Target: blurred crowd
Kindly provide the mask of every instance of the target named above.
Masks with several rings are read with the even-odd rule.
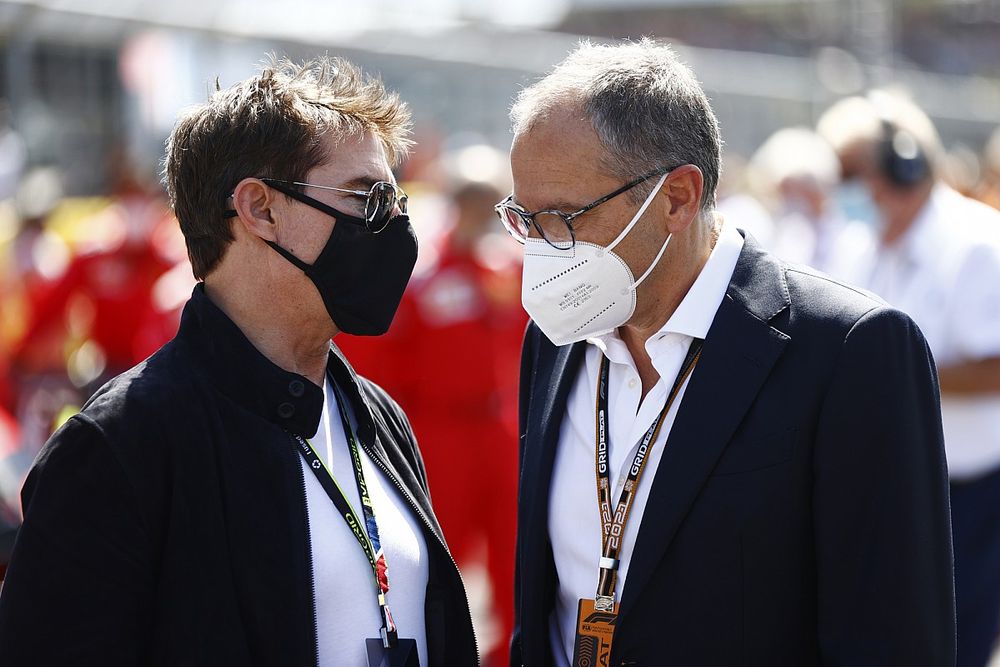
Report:
[[[983,147],[947,150],[929,118],[904,96],[884,90],[835,103],[813,126],[777,130],[750,156],[727,155],[718,211],[785,260],[806,265],[876,294],[909,313],[926,334],[941,373],[945,431],[952,482],[960,618],[982,638],[975,649],[987,656],[1000,619],[1000,514],[997,481],[1000,465],[1000,212],[1000,128]],[[336,338],[358,371],[384,386],[404,408],[421,443],[436,511],[458,563],[484,562],[492,591],[496,664],[505,664],[504,648],[511,626],[517,478],[516,395],[520,341],[527,320],[520,304],[520,248],[503,230],[492,209],[511,189],[505,152],[469,140],[445,151],[430,141],[398,173],[421,244],[418,266],[391,330],[384,338]],[[19,489],[33,459],[51,432],[106,380],[143,359],[172,337],[194,282],[181,236],[152,169],[130,163],[125,150],[111,156],[109,190],[103,196],[67,197],[58,170],[26,163],[26,150],[13,128],[0,128],[0,569],[6,561],[19,520]]]
[[[7,127],[0,131],[0,314],[0,562],[5,564],[20,517],[19,489],[33,459],[51,433],[105,381],[145,358],[171,337],[178,324],[180,309],[193,283],[182,238],[156,179],[140,176],[150,170],[134,168],[121,153],[113,156],[109,164],[110,188],[103,196],[65,197],[63,178],[56,168],[23,164],[24,149],[15,132]]]

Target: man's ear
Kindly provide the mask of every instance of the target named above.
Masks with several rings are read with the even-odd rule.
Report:
[[[661,195],[667,199],[667,225],[670,232],[675,233],[682,232],[696,219],[701,209],[701,202],[704,185],[704,180],[702,172],[698,166],[687,164],[674,169],[668,176],[661,189]]]
[[[232,192],[233,206],[238,215],[236,224],[241,224],[250,233],[266,241],[277,241],[275,228],[276,216],[275,205],[278,201],[278,193],[258,178],[245,178],[238,183]]]

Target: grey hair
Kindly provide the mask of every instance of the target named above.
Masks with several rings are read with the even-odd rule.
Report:
[[[689,67],[680,61],[670,46],[643,37],[639,42],[627,42],[617,45],[597,45],[585,40],[546,76],[520,92],[510,111],[514,135],[525,132],[556,110],[576,105],[590,121],[607,154],[602,167],[622,180],[630,180],[660,168],[671,168],[692,163],[702,171],[704,182],[701,207],[705,211],[714,207],[720,172],[721,137],[717,119],[703,90]],[[652,184],[629,192],[634,201],[646,197]]]

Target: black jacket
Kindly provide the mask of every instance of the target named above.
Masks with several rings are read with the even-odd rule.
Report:
[[[625,583],[610,664],[691,667],[944,667],[954,664],[955,632],[948,494],[936,375],[931,355],[919,330],[908,317],[869,296],[806,270],[782,265],[748,237],[725,297],[715,317],[677,415],[651,487]],[[533,324],[526,334],[522,364],[517,621],[512,654],[513,665],[544,666],[552,664],[548,627],[557,581],[547,527],[550,479],[568,394],[580,369],[586,344],[554,347]],[[580,522],[599,521],[595,505],[580,507]]]
[[[317,664],[316,624],[304,476],[290,431],[309,437],[317,431],[323,400],[321,389],[299,375],[282,370],[261,355],[198,286],[186,307],[177,337],[148,360],[108,383],[50,439],[38,458],[23,489],[24,520],[0,598],[0,662],[4,665],[241,665],[306,666]],[[430,665],[477,665],[477,650],[463,583],[432,512],[423,464],[406,417],[382,389],[355,374],[333,345],[328,370],[353,404],[362,445],[410,503],[422,526],[429,553],[426,624]],[[345,616],[358,601],[344,600]]]

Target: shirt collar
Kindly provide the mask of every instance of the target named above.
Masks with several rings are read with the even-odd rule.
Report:
[[[257,350],[233,321],[207,297],[203,283],[198,283],[183,311],[176,342],[190,349],[198,361],[197,370],[230,399],[251,412],[291,432],[310,438],[317,432],[324,403],[323,390],[304,376],[282,369]],[[356,375],[339,350],[331,344],[327,373],[356,408],[354,412],[358,419],[359,433],[372,430],[370,414]]]
[[[655,357],[658,345],[670,334],[677,334],[689,338],[705,339],[728,287],[744,243],[744,237],[731,225],[724,222],[712,253],[688,292],[665,324],[647,340],[646,347],[651,357]],[[588,343],[595,345],[614,363],[632,363],[631,356],[616,330],[607,334],[588,339]]]

